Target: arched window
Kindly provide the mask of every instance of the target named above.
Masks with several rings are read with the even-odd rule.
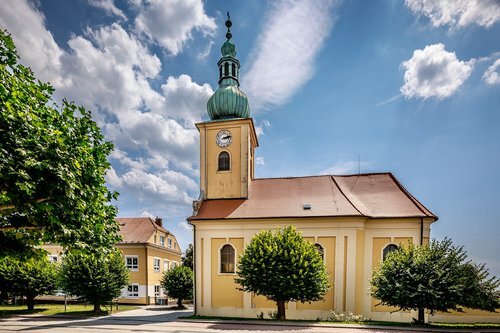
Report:
[[[224,72],[226,73],[224,73],[227,77],[229,74],[229,64],[226,62],[224,65]]]
[[[231,245],[227,244],[221,248],[220,253],[220,272],[223,273],[234,273],[235,271],[235,251],[234,249]]]
[[[218,159],[218,171],[229,171],[230,169],[230,157],[228,152],[224,151],[220,153]]]
[[[317,243],[314,244],[314,245],[316,248],[318,252],[321,256],[321,257],[324,261],[324,249],[321,244]]]
[[[385,260],[387,255],[391,252],[396,251],[399,247],[398,245],[392,244],[388,244],[383,250],[383,260]]]
[[[236,77],[236,67],[234,63],[232,65],[232,76]]]

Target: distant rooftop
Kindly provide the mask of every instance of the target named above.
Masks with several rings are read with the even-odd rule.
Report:
[[[168,234],[169,232],[157,223],[156,224],[155,220],[148,217],[141,217],[137,218],[116,218],[120,226],[120,234],[123,238],[122,243],[146,243],[156,230],[164,232]]]

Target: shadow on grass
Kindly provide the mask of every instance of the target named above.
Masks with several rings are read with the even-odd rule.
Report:
[[[22,309],[4,309],[0,310],[0,316],[7,316],[20,315],[35,314],[48,310],[45,308],[36,308],[32,310]]]

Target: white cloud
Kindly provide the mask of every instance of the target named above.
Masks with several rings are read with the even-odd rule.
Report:
[[[461,61],[457,58],[455,53],[446,51],[444,44],[436,44],[432,45],[428,45],[422,50],[415,50],[411,59],[402,63],[402,67],[405,69],[404,78],[404,84],[400,90],[403,95],[408,98],[421,98],[426,99],[431,97],[444,98],[451,96],[465,81],[471,75],[475,60]]]
[[[192,32],[195,28],[200,31],[205,35],[212,35],[216,29],[215,19],[206,15],[202,0],[184,0],[180,1],[176,0],[144,0],[139,6],[139,13],[135,21],[137,29],[156,41],[173,55],[177,55],[182,49],[185,43],[192,38]]]
[[[255,127],[256,133],[258,137],[264,134],[264,130],[271,127],[271,123],[267,119],[263,119],[260,124]]]
[[[259,35],[256,48],[252,51],[251,64],[246,75],[242,79],[243,90],[248,93],[254,110],[264,109],[286,103],[313,75],[315,70],[314,61],[333,25],[335,16],[332,12],[335,2],[326,0],[308,1],[296,1],[282,0],[274,5]]]
[[[337,163],[331,167],[324,170],[320,172],[320,174],[335,175],[357,174],[359,170],[360,173],[366,172],[365,168],[369,168],[375,165],[373,161],[342,161]]]
[[[113,1],[114,0],[88,0],[89,5],[94,6],[94,7],[103,9],[108,15],[114,15],[119,17],[125,20],[127,19],[125,15],[121,10],[116,7]]]
[[[264,157],[256,157],[255,160],[255,164],[258,165],[265,165],[265,162]]]
[[[437,27],[445,25],[449,25],[452,27],[463,27],[472,24],[476,24],[485,27],[490,27],[495,23],[500,20],[500,2],[497,0],[435,0],[431,1],[425,0],[406,0],[405,3],[415,14],[421,14],[427,16],[431,21],[433,25]]]
[[[55,42],[52,35],[45,27],[45,19],[43,14],[30,2],[17,0],[7,0],[2,2],[0,9],[0,27],[9,31],[12,35],[18,51],[23,63],[30,67],[38,78],[44,81],[50,81],[52,84],[57,85],[62,83],[62,79],[59,74],[61,65],[60,58],[63,52]]]
[[[500,84],[500,75],[499,71],[500,67],[500,58],[499,58],[490,66],[488,68],[483,75],[482,78],[486,83],[492,85],[496,84]]]
[[[185,221],[182,221],[178,223],[178,227],[179,227],[184,230],[190,232],[193,230],[191,226]]]
[[[211,51],[212,47],[214,43],[214,42],[212,39],[207,45],[204,51],[199,53],[197,57],[200,60],[202,60],[208,57]]]

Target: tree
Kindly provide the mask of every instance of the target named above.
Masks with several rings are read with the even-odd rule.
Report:
[[[238,265],[238,277],[234,280],[242,286],[242,290],[265,296],[277,303],[277,320],[286,320],[285,304],[291,301],[310,302],[322,299],[326,293],[329,287],[327,272],[321,256],[313,244],[303,239],[300,233],[293,226],[288,226],[274,232],[270,231],[264,231],[254,236],[246,248],[244,254],[240,257]]]
[[[191,269],[192,270],[194,269],[193,262],[193,247],[191,243],[190,243],[186,249],[184,256],[182,258],[182,265]]]
[[[113,144],[105,141],[90,112],[65,100],[60,107],[51,98],[54,89],[49,84],[37,81],[30,69],[17,63],[18,57],[12,38],[6,31],[0,30],[0,254],[24,252],[44,242],[56,243],[71,247],[94,247],[111,248],[118,239],[119,226],[115,220],[116,208],[108,203],[118,194],[109,192],[105,185],[104,176],[109,167],[107,156],[113,149]]]
[[[177,299],[177,304],[178,308],[183,308],[182,301],[184,299],[191,299],[193,296],[193,274],[192,269],[184,266],[176,266],[163,273],[161,284],[166,291],[169,296]]]
[[[451,239],[446,239],[440,242],[434,240],[427,245],[421,246],[410,244],[406,247],[402,247],[390,253],[374,272],[371,282],[372,286],[372,296],[381,301],[381,304],[398,307],[402,310],[418,310],[418,316],[417,323],[423,324],[425,308],[432,314],[436,311],[448,312],[450,310],[462,311],[462,307],[492,311],[500,307],[500,280],[496,277],[489,277],[489,273],[484,265],[477,265],[469,261],[463,247],[453,245]]]
[[[46,257],[17,258],[10,256],[6,256],[0,259],[0,286],[2,295],[19,296],[25,297],[28,310],[34,310],[34,300],[37,296],[51,293],[56,288],[57,272],[55,264],[51,263]]]
[[[77,296],[82,296],[88,301],[92,303],[94,307],[93,311],[97,313],[101,311],[100,305],[108,303],[114,298],[119,296],[122,288],[128,284],[129,272],[126,266],[119,250],[114,250],[106,254],[101,252],[92,252],[74,251],[67,254],[62,263],[60,274],[60,278],[63,290],[72,295]]]

